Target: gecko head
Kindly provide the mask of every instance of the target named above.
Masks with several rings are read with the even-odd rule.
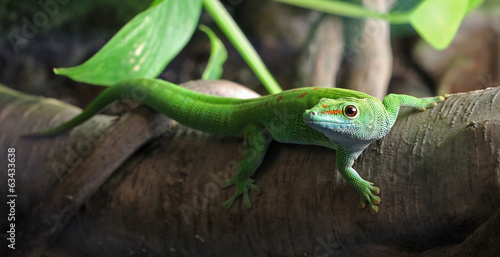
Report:
[[[373,141],[382,137],[381,133],[385,129],[380,127],[380,123],[379,119],[385,115],[379,115],[385,113],[385,109],[379,102],[381,101],[370,99],[362,99],[350,97],[334,99],[322,98],[316,106],[304,112],[303,117],[304,122],[311,127],[327,136],[333,143],[344,146],[355,145],[366,145]]]

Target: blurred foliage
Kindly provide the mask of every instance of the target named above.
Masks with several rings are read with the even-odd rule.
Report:
[[[500,10],[500,1],[498,0],[485,0],[480,9],[487,12],[496,12]]]
[[[59,27],[69,25],[74,28],[79,26],[86,27],[99,27],[100,29],[115,28],[121,27],[138,13],[144,10],[150,5],[152,1],[120,0],[106,0],[108,1],[96,0],[75,1],[67,0],[43,0],[39,1],[25,0],[2,0],[0,3],[0,26],[3,30],[10,31],[13,27],[22,25],[21,19],[25,16],[29,21],[33,21],[34,15],[38,12],[44,12],[49,18],[47,24],[40,29],[46,31],[55,27]],[[46,12],[47,7],[52,14]]]

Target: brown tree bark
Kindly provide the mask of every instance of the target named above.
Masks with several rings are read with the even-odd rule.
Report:
[[[48,139],[19,139],[20,134],[55,125],[78,113],[74,109],[53,100],[36,98],[2,88],[0,96],[0,154],[6,156],[7,147],[16,147],[16,189],[19,195],[16,207],[17,251],[7,249],[8,256],[39,256],[42,252],[47,256],[362,256],[417,256],[422,253],[429,255],[443,247],[498,251],[497,242],[489,240],[498,237],[498,214],[500,203],[500,88],[454,95],[426,112],[404,109],[389,135],[369,146],[356,162],[354,168],[365,178],[381,188],[380,212],[376,215],[356,208],[360,197],[335,170],[335,151],[319,147],[273,143],[255,178],[262,191],[261,195],[251,194],[252,210],[244,211],[239,200],[229,211],[223,211],[220,204],[234,193],[234,188],[222,189],[220,185],[221,178],[234,174],[234,168],[241,157],[242,139],[213,136],[186,128],[143,106],[114,122],[112,117],[100,115],[70,132]],[[6,195],[6,175],[2,172],[0,194]],[[56,172],[54,162],[70,168],[63,174]],[[7,231],[9,224],[2,218],[0,231]],[[88,151],[82,146],[87,139],[93,146]],[[70,148],[77,153],[77,162],[72,161]],[[6,167],[7,158],[0,158],[0,167]],[[1,204],[1,213],[8,213],[7,205]],[[93,144],[88,135],[98,139]]]

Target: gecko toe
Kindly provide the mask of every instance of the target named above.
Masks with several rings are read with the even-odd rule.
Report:
[[[227,211],[228,210],[230,209],[234,202],[237,198],[239,195],[237,193],[232,196],[232,197],[225,201],[222,205],[223,209]]]
[[[362,209],[366,208],[367,203],[370,207],[370,211],[373,215],[377,213],[379,209],[377,205],[381,202],[381,197],[377,196],[380,192],[380,188],[373,186],[373,183],[366,181],[364,181],[361,185],[358,191],[361,197],[360,202],[360,206]]]
[[[236,186],[236,191],[234,195],[226,201],[223,204],[223,208],[226,210],[230,209],[233,204],[238,197],[243,196],[243,205],[244,209],[248,210],[251,209],[251,202],[249,196],[249,189],[256,192],[260,192],[260,188],[256,185],[252,183],[254,181],[250,179],[243,181],[232,179],[227,181],[226,182],[225,184],[229,186],[234,185]]]
[[[250,199],[248,195],[248,191],[247,193],[244,193],[243,200],[243,205],[245,210],[250,210],[251,208],[251,203]]]
[[[378,206],[371,206],[370,210],[371,214],[377,214],[379,210]]]
[[[231,186],[235,184],[235,179],[233,178],[231,179],[226,180],[222,183],[222,187],[225,188],[231,187]]]

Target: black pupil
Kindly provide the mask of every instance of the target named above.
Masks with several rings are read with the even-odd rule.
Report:
[[[346,114],[350,117],[352,117],[356,115],[357,114],[357,110],[356,107],[352,106],[347,106],[345,110]]]

